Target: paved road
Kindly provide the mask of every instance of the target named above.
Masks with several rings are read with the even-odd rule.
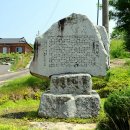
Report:
[[[4,83],[8,80],[9,80],[21,77],[22,76],[29,74],[29,69],[25,69],[17,72],[9,72],[8,69],[9,71],[9,66],[7,65],[8,66],[4,65],[3,65],[1,66],[0,67],[0,85]]]
[[[12,72],[7,71],[10,69],[10,65],[0,65],[0,75],[11,73]]]

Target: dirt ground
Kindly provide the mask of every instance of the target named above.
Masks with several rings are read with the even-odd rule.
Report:
[[[118,67],[122,67],[125,63],[126,61],[123,59],[115,59],[110,61],[110,66],[111,68]]]
[[[96,128],[96,124],[75,124],[71,123],[59,122],[54,123],[56,122],[31,122],[30,124],[31,128],[37,128],[43,130],[94,130]]]

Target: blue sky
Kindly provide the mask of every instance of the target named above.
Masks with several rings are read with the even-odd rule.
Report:
[[[97,14],[97,5],[96,5],[98,0],[0,0],[0,20],[1,18],[0,27],[0,37],[3,38],[16,38],[25,37],[28,43],[34,43],[35,38],[38,31],[39,29],[40,34],[43,34],[52,24],[65,17],[71,14],[72,13],[80,13],[85,15],[88,16],[91,21],[95,24],[96,24]],[[101,10],[100,12],[99,25],[102,25]],[[110,30],[111,32],[113,25],[114,27],[114,22],[110,22]],[[100,0],[100,4],[101,2],[103,0]]]

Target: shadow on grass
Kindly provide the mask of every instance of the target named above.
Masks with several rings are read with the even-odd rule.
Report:
[[[37,111],[30,111],[28,112],[21,112],[11,113],[5,114],[0,116],[2,118],[16,119],[21,119],[26,118],[31,119],[38,118],[38,116]]]

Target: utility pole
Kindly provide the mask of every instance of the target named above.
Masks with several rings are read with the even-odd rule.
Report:
[[[99,0],[98,0],[97,9],[97,24],[98,26],[99,16]]]
[[[109,12],[108,8],[109,4],[109,0],[102,0],[102,25],[105,27],[108,34],[109,36]]]

